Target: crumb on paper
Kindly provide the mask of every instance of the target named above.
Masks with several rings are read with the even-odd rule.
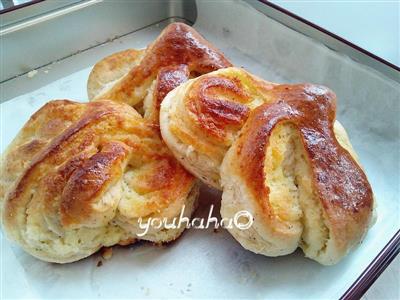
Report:
[[[32,78],[39,72],[37,70],[33,70],[29,72],[28,71],[27,76],[28,78]]]
[[[112,256],[113,252],[112,254],[112,248],[108,248],[107,247],[103,248],[101,255],[105,260],[109,260]]]
[[[190,283],[187,284],[186,292],[191,292],[191,288],[192,284]]]
[[[99,267],[101,267],[103,263],[102,262],[100,259],[99,261],[98,261],[96,266]]]

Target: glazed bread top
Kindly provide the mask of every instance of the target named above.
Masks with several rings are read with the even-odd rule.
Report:
[[[143,121],[143,117],[127,104],[110,101],[102,101],[87,103],[79,103],[66,100],[50,101],[32,116],[5,152],[2,159],[0,189],[3,227],[9,237],[16,241],[27,251],[38,258],[55,262],[69,262],[88,256],[103,246],[108,246],[136,238],[135,232],[123,230],[123,224],[136,224],[139,217],[157,216],[170,217],[179,213],[196,182],[174,158],[161,139],[158,127]]]
[[[148,119],[155,123],[159,123],[159,105],[167,93],[189,79],[218,69],[233,66],[222,54],[191,27],[182,23],[173,23],[166,27],[155,41],[144,50],[128,50],[111,55],[98,63],[91,72],[88,83],[88,95],[91,100],[106,99],[123,102],[133,106]]]
[[[372,189],[359,163],[343,128],[336,120],[336,95],[326,87],[309,84],[281,85],[264,81],[239,68],[228,68],[207,74],[183,84],[168,94],[161,105],[160,122],[162,135],[168,146],[185,167],[205,182],[223,191],[221,210],[222,217],[232,218],[237,211],[246,210],[253,214],[255,223],[250,230],[229,230],[246,249],[272,256],[288,254],[300,246],[308,256],[323,264],[335,264],[361,241],[372,220],[374,204]]]

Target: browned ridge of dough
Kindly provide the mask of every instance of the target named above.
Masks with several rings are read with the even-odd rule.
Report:
[[[287,122],[293,124],[299,132],[312,172],[312,180],[321,203],[332,227],[333,233],[341,246],[346,246],[347,241],[362,238],[362,231],[357,232],[360,236],[353,236],[356,232],[351,228],[368,228],[373,202],[373,196],[371,187],[363,171],[347,151],[339,145],[333,131],[336,109],[336,96],[329,90],[323,87],[309,84],[300,84],[298,85],[277,85],[272,92],[276,98],[276,102],[261,105],[252,111],[241,133],[238,144],[237,152],[240,163],[240,170],[255,198],[257,198],[267,217],[271,209],[268,200],[269,189],[265,184],[266,176],[264,166],[266,151],[272,131],[280,122]]]
[[[113,176],[121,177],[122,169],[117,167],[126,159],[130,149],[123,143],[117,142],[108,142],[102,146],[99,152],[83,161],[80,165],[70,176],[63,190],[61,198],[61,205],[60,210],[62,218],[62,224],[67,226],[71,224],[82,222],[90,216],[91,210],[90,204],[98,195],[106,184],[113,179]]]
[[[245,123],[253,106],[252,103],[255,98],[263,99],[261,101],[268,101],[268,94],[276,84],[264,81],[244,72],[238,76],[226,76],[223,74],[216,76],[212,74],[200,77],[194,81],[184,98],[185,112],[178,121],[174,119],[170,126],[170,131],[186,144],[191,145],[198,149],[202,149],[202,153],[213,157],[217,157],[221,162],[224,154],[233,141],[235,135],[242,127]],[[196,132],[196,137],[188,133],[188,129]],[[209,142],[207,146],[203,145],[203,140]]]
[[[155,100],[154,106],[155,106],[154,110],[154,114],[153,118],[157,120],[156,123],[158,123],[160,106],[162,101],[167,94],[172,90],[177,87],[184,82],[186,82],[190,77],[190,72],[187,65],[182,64],[182,65],[161,68],[159,72],[156,81],[155,94],[154,96]]]
[[[240,87],[240,83],[223,78],[216,78],[210,77],[200,81],[200,84],[193,86],[188,95],[188,107],[190,112],[197,116],[199,125],[211,135],[217,138],[224,138],[226,133],[225,128],[228,126],[235,126],[239,128],[243,125],[249,114],[250,110],[247,106],[240,103],[242,102],[246,102],[251,96]],[[225,97],[235,98],[238,102],[226,101],[215,97],[215,94],[224,94]]]

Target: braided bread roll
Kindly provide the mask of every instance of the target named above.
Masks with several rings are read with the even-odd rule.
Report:
[[[148,123],[133,109],[126,104],[109,101],[101,101],[89,103],[80,103],[64,100],[57,100],[48,103],[32,116],[5,152],[2,163],[2,176],[0,184],[0,193],[3,209],[2,216],[3,226],[8,236],[22,246],[25,251],[40,259],[51,262],[63,263],[75,261],[90,255],[103,246],[132,243],[143,230],[139,226],[138,219],[143,217],[143,225],[149,217],[167,218],[169,220],[180,215],[182,207],[185,206],[185,216],[190,216],[195,207],[198,191],[198,186],[192,176],[187,173],[173,157],[160,138],[158,129]],[[171,229],[152,227],[142,239],[154,242],[164,242],[173,240],[180,235],[184,228]]]
[[[87,86],[89,99],[93,101],[104,99],[127,103],[132,106],[143,115],[146,120],[155,124],[159,124],[159,113],[160,105],[165,96],[173,89],[189,79],[215,70],[233,66],[220,51],[213,46],[191,27],[182,23],[172,23],[166,27],[155,41],[144,50],[138,50],[130,49],[113,54],[103,59],[95,65],[89,77]]]
[[[191,80],[169,93],[162,103],[160,118],[162,136],[173,153],[189,171],[210,185],[223,190],[221,213],[222,218],[233,218],[238,211],[245,210],[252,214],[254,222],[249,229],[227,228],[230,232],[246,249],[269,256],[277,256],[291,253],[301,247],[306,256],[324,265],[335,264],[362,240],[371,222],[374,203],[371,187],[360,165],[343,127],[335,120],[336,106],[336,95],[325,87],[310,84],[280,85],[264,81],[238,68],[227,68]]]

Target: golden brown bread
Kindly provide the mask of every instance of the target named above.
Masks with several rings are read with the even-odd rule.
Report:
[[[280,85],[264,81],[240,69],[227,68],[194,79],[182,85],[167,95],[162,104],[160,116],[161,133],[168,146],[185,167],[203,181],[223,190],[221,214],[225,218],[233,218],[238,211],[247,210],[253,215],[254,222],[251,228],[243,230],[234,227],[228,230],[246,248],[257,253],[272,256],[288,254],[300,246],[307,256],[323,264],[329,265],[336,263],[361,241],[371,223],[374,205],[372,190],[341,125],[335,120],[336,106],[336,96],[327,88],[311,84],[289,85]]]
[[[90,255],[102,247],[133,242],[143,230],[138,227],[138,219],[143,218],[144,224],[149,217],[165,217],[170,219],[179,215],[184,204],[186,216],[190,216],[194,209],[198,191],[196,181],[178,163],[161,140],[158,127],[147,122],[132,108],[125,104],[111,101],[100,101],[89,103],[79,103],[66,100],[50,101],[31,117],[3,155],[1,169],[0,193],[3,227],[8,236],[19,244],[29,253],[43,260],[62,263],[74,261]],[[170,229],[162,228],[153,228],[141,239],[157,242],[165,242],[177,238],[185,228]]]
[[[155,41],[142,51],[130,50],[120,52],[107,57],[96,64],[91,73],[88,80],[88,94],[90,100],[106,99],[126,103],[136,108],[148,120],[154,123],[159,124],[159,110],[161,102],[167,93],[189,79],[218,69],[233,66],[222,54],[191,27],[182,23],[172,23],[166,27]]]
[[[97,63],[92,70],[89,76],[88,84],[87,88],[89,100],[98,95],[102,94],[107,88],[109,88],[119,80],[130,71],[133,67],[137,65],[142,58],[144,53],[144,50],[127,49],[129,50],[120,51],[109,56]]]

